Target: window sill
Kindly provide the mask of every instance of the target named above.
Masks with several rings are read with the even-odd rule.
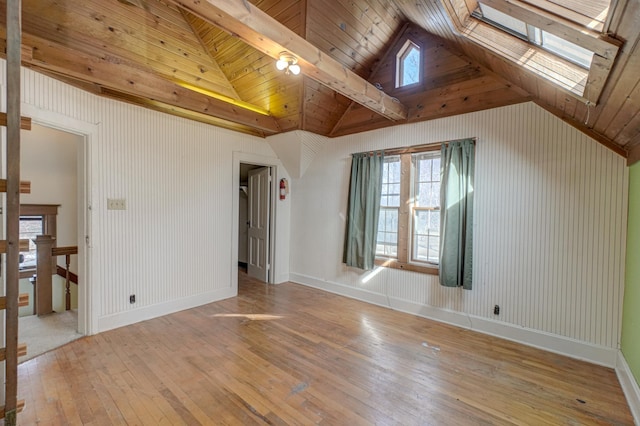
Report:
[[[375,258],[375,265],[395,269],[404,270],[421,273],[432,275],[439,275],[439,269],[434,266],[426,266],[420,265],[413,263],[407,263],[401,262],[396,259],[384,258]]]

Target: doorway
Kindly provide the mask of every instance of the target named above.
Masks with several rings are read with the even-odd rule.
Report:
[[[251,277],[266,283],[272,282],[273,270],[272,265],[273,213],[273,190],[271,185],[275,172],[272,167],[259,164],[240,163],[239,171],[238,224],[238,267]]]
[[[81,136],[34,123],[31,131],[22,131],[21,136],[21,179],[31,182],[31,193],[21,195],[21,238],[32,240],[37,235],[50,235],[55,238],[55,247],[81,247],[84,242],[84,230],[80,228],[79,207],[84,201],[84,181],[82,174],[84,167],[83,145],[85,139]],[[23,261],[20,265],[20,293],[29,293],[29,305],[20,308],[19,341],[27,344],[29,354],[18,361],[23,362],[38,355],[82,336],[78,331],[78,284],[85,278],[79,272],[79,255],[53,257],[51,314],[36,316],[35,307],[37,280],[32,279],[35,272],[35,244],[31,242],[29,252],[23,254]],[[70,279],[67,292],[67,275]]]

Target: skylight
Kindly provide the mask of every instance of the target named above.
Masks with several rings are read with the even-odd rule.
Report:
[[[587,69],[590,68],[593,56],[592,52],[564,39],[502,12],[484,4],[480,3],[479,13],[477,13],[477,17],[494,26],[531,43],[541,47],[561,57]]]

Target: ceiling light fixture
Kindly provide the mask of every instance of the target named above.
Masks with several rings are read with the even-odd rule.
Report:
[[[276,68],[281,71],[284,70],[286,75],[292,74],[297,75],[300,73],[301,69],[299,65],[297,64],[298,60],[295,56],[287,52],[283,52],[279,54],[279,58],[276,62]]]

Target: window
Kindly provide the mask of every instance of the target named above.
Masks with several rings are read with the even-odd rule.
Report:
[[[36,246],[32,239],[39,235],[43,235],[43,216],[20,216],[20,220],[19,224],[20,228],[19,233],[19,239],[29,239],[29,251],[20,253],[22,256],[21,261],[19,266],[20,270],[29,269],[36,269]]]
[[[581,66],[586,69],[590,68],[593,56],[592,52],[566,40],[500,11],[479,2],[479,9],[475,12],[473,16],[477,17],[494,26],[533,44],[544,48],[552,53]]]
[[[40,204],[21,204],[20,209],[20,239],[27,239],[30,241],[29,246],[29,252],[25,252],[21,253],[24,257],[19,266],[20,272],[20,278],[29,278],[36,272],[36,245],[32,240],[39,235],[49,235],[55,238],[57,234],[57,223],[58,205]]]
[[[419,46],[410,40],[407,40],[396,56],[396,88],[399,88],[414,84],[419,83],[421,78],[421,55]]]
[[[440,148],[431,146],[425,151],[386,156],[383,168],[382,190],[376,249],[376,264],[421,272],[436,273],[439,255],[440,209]]]

